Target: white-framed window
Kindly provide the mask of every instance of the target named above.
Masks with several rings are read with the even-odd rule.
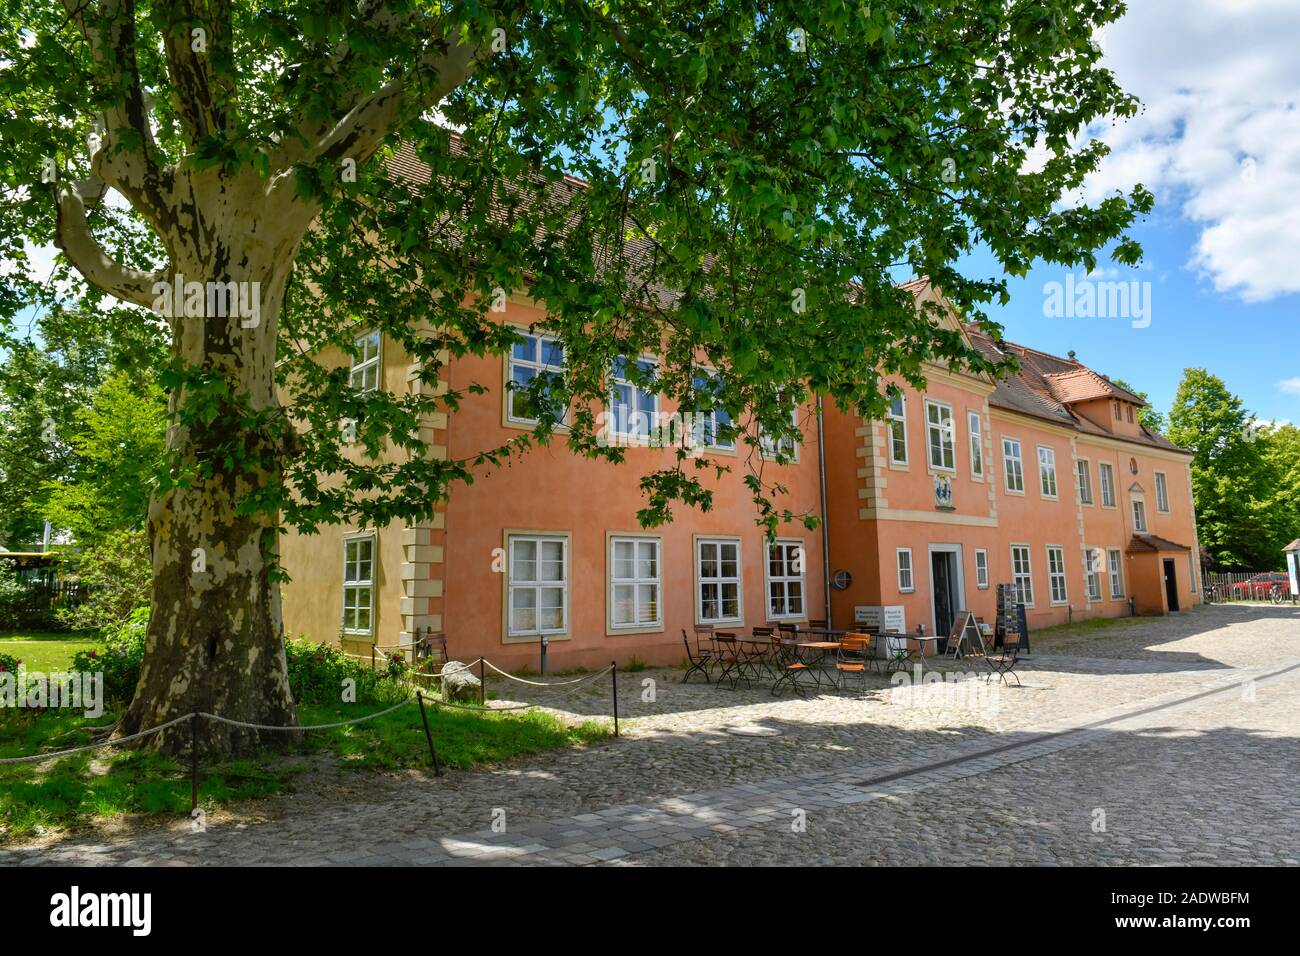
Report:
[[[544,382],[543,389],[548,396],[553,385],[559,382],[565,366],[565,348],[557,338],[547,335],[520,333],[510,352],[508,374],[507,419],[513,423],[534,425],[538,423],[537,409],[531,406],[525,390],[535,378],[541,377]],[[562,424],[567,416],[567,408],[555,410],[555,424]]]
[[[1143,532],[1147,530],[1144,499],[1135,497],[1131,501],[1132,509],[1134,531]]]
[[[1101,502],[1104,507],[1116,507],[1115,497],[1113,465],[1107,462],[1099,462],[1099,476],[1101,495]]]
[[[983,460],[982,421],[979,412],[968,412],[968,438],[970,445],[970,467],[972,476],[982,478],[984,473]]]
[[[898,465],[908,465],[908,451],[906,421],[906,404],[904,396],[900,393],[891,398],[889,410],[887,414],[888,436],[890,463]]]
[[[1030,548],[1026,545],[1012,545],[1010,549],[1013,577],[1013,584],[1017,591],[1018,603],[1022,603],[1029,607],[1033,607],[1033,589]]]
[[[1002,443],[1006,488],[1008,492],[1023,493],[1024,489],[1022,452],[1019,440],[1008,438],[1003,438]]]
[[[373,534],[345,537],[343,544],[343,574],[342,629],[346,635],[372,636],[374,621],[374,585],[375,539]]]
[[[933,400],[925,400],[929,462],[932,469],[950,471],[955,471],[955,440],[951,405]]]
[[[568,623],[568,538],[560,535],[518,534],[508,536],[508,637],[525,637],[567,632]]]
[[[896,560],[899,592],[909,593],[914,591],[914,582],[912,552],[911,548],[897,548],[896,553]]]
[[[1076,463],[1079,495],[1079,499],[1082,504],[1093,505],[1093,497],[1091,483],[1090,463],[1088,459],[1078,459]]]
[[[767,542],[768,619],[802,618],[805,613],[804,597],[805,593],[804,570],[805,551],[802,542],[795,540],[779,540]]]
[[[658,395],[648,386],[654,379],[657,367],[654,361],[647,359],[637,359],[634,366],[624,357],[618,357],[613,363],[611,370],[610,406],[612,433],[624,437],[649,438],[657,422],[658,406]],[[637,371],[640,382],[631,379],[633,366]]]
[[[1123,598],[1124,594],[1122,571],[1122,552],[1118,549],[1109,549],[1107,553],[1110,590],[1110,598],[1115,599]]]
[[[358,337],[353,341],[357,352],[351,356],[351,364],[349,376],[349,383],[353,390],[364,393],[378,389],[380,384],[381,368],[381,333],[376,329]]]
[[[654,537],[640,536],[610,536],[610,629],[655,627],[662,624],[661,593],[660,540]]]
[[[975,555],[976,580],[978,589],[988,589],[989,585],[988,552],[984,549],[976,549]]]
[[[698,369],[694,374],[694,388],[698,396],[708,396],[710,400],[697,403],[691,440],[695,445],[709,448],[735,450],[735,438],[731,435],[723,436],[722,431],[731,426],[731,415],[723,408],[716,405],[712,409],[704,407],[713,402],[717,402],[721,389],[721,378],[718,374]]]
[[[696,539],[697,619],[700,623],[737,622],[741,620],[741,570],[739,541],[730,539]]]
[[[1068,602],[1067,582],[1065,568],[1064,551],[1062,547],[1050,545],[1046,547],[1049,587],[1049,600],[1052,605],[1062,605]]]
[[[1088,548],[1085,552],[1087,589],[1089,601],[1101,601],[1102,593],[1101,575],[1102,561],[1100,549]]]
[[[1039,445],[1037,449],[1037,453],[1040,482],[1040,492],[1043,497],[1052,498],[1058,497],[1058,487],[1054,451],[1051,447]]]
[[[800,438],[794,436],[784,436],[777,440],[766,434],[760,434],[760,447],[763,455],[772,459],[779,459],[791,463],[799,463]],[[796,431],[799,429],[799,407],[795,404],[791,410],[791,422]]]
[[[1167,481],[1165,473],[1157,471],[1154,476],[1157,512],[1168,513],[1170,509],[1168,496]]]

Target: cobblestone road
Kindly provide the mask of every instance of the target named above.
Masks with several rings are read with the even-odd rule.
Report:
[[[0,866],[52,863],[509,865],[528,864],[1075,864],[1296,863],[1300,857],[1300,613],[1290,608],[1213,606],[1166,619],[1125,621],[1103,630],[1044,636],[1023,668],[1024,687],[987,692],[982,684],[938,685],[919,698],[901,695],[878,677],[866,697],[772,698],[766,691],[679,684],[680,672],[660,671],[623,675],[624,738],[594,747],[551,754],[491,772],[455,773],[436,781],[423,775],[364,775],[348,800],[287,796],[249,810],[213,813],[207,833],[193,834],[185,824],[98,843],[83,838],[0,852]],[[608,687],[596,681],[572,694],[492,686],[505,699],[532,700],[575,715],[609,713]],[[944,661],[939,671],[967,669]]]

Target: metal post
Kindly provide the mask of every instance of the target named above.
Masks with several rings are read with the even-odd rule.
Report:
[[[417,702],[419,706],[420,713],[436,777],[440,777],[443,775],[439,764],[427,719],[422,692],[417,690]]]
[[[480,707],[485,706],[485,659],[480,655],[479,662],[480,696]]]
[[[198,779],[199,761],[198,738],[198,725],[199,715],[197,711],[191,714],[191,780],[192,812],[198,808]]]
[[[614,736],[619,737],[618,697],[617,692],[617,668],[616,661],[611,661],[612,695],[614,726]]]
[[[545,675],[547,671],[546,669],[547,661],[548,640],[547,636],[542,635],[540,639],[540,674]]]

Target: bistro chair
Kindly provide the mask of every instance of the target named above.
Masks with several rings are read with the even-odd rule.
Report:
[[[905,670],[914,658],[914,653],[909,644],[909,635],[898,631],[886,631],[884,635],[885,657],[885,667],[894,671]]]
[[[735,634],[730,632],[713,631],[713,641],[716,655],[721,668],[716,681],[720,684],[726,679],[730,679],[732,690],[736,687],[740,679],[745,676],[743,670],[743,655]]]
[[[810,619],[807,626],[811,629],[829,630],[829,622],[825,619]]]
[[[710,683],[709,667],[718,663],[712,645],[712,628],[708,626],[696,626],[695,631],[695,644],[694,649],[684,629],[682,629],[682,635],[688,659],[690,665],[682,679],[682,683],[686,683],[693,674],[698,672],[704,676],[706,683]]]
[[[849,680],[856,680],[862,692],[866,692],[866,672],[870,639],[867,634],[849,633],[842,638],[837,653],[836,666],[839,688],[844,689]]]
[[[793,641],[787,642],[782,632],[772,636],[772,652],[769,665],[776,677],[772,689],[772,694],[776,695],[784,685],[788,685],[802,698],[807,698],[801,678],[806,681],[814,678],[808,665],[799,659]],[[781,631],[786,631],[783,625]]]

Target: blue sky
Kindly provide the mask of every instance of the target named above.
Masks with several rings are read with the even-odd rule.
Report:
[[[1300,422],[1300,109],[1300,3],[1295,0],[1129,0],[1129,13],[1098,36],[1107,64],[1125,88],[1144,104],[1139,116],[1119,126],[1098,127],[1085,134],[1105,140],[1113,151],[1079,196],[1091,201],[1140,181],[1157,195],[1156,210],[1133,232],[1146,251],[1140,270],[1099,263],[1097,279],[1151,282],[1150,326],[1142,329],[1121,318],[1045,318],[1044,285],[1063,281],[1065,269],[1042,266],[1012,285],[1012,304],[991,312],[1010,340],[1062,355],[1073,347],[1082,362],[1148,392],[1154,406],[1168,410],[1184,367],[1202,366],[1219,375],[1261,419]],[[972,256],[977,275],[994,270],[989,257]]]

